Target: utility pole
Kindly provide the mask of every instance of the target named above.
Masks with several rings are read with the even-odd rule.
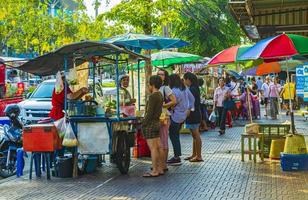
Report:
[[[94,0],[94,3],[93,3],[95,11],[95,18],[97,18],[98,14],[98,10],[101,4],[101,1],[99,0]]]

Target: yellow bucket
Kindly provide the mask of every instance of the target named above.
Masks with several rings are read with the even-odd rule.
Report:
[[[280,152],[283,152],[284,150],[285,143],[285,139],[275,139],[271,141],[271,146],[270,151],[269,158],[274,159],[280,159]]]
[[[284,153],[289,154],[305,154],[307,153],[307,149],[304,136],[299,134],[291,134],[287,135],[284,148]]]

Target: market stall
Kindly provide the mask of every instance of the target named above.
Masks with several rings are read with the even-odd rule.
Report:
[[[130,165],[130,149],[134,144],[134,136],[135,130],[132,128],[136,119],[134,112],[127,114],[127,110],[132,109],[120,104],[121,99],[120,92],[119,76],[129,61],[139,62],[148,58],[117,46],[102,42],[85,41],[64,46],[57,50],[29,61],[21,66],[20,69],[40,76],[56,74],[59,71],[63,70],[67,76],[70,70],[74,69],[74,67],[89,61],[89,70],[92,70],[91,78],[93,83],[92,90],[87,96],[85,101],[68,101],[66,97],[64,106],[65,118],[69,120],[65,124],[70,124],[76,137],[78,144],[73,142],[65,145],[66,133],[62,144],[71,148],[73,163],[73,176],[77,176],[78,166],[83,164],[85,160],[95,157],[97,162],[102,154],[110,153],[112,160],[118,167],[121,173],[127,173]],[[114,89],[100,91],[96,74],[103,71],[106,66],[113,68],[116,85]],[[119,124],[125,122],[126,130],[114,131],[114,124]],[[140,109],[140,85],[138,81],[138,111]],[[65,98],[68,94],[67,86],[67,81],[65,81]],[[140,76],[138,72],[138,80]]]

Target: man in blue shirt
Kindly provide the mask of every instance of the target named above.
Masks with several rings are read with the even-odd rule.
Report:
[[[258,89],[258,94],[257,94],[258,96],[260,92],[260,96],[261,94],[263,82],[261,79],[261,78],[260,76],[256,82]]]

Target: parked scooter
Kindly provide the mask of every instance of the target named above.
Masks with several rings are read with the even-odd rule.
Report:
[[[11,125],[9,127],[8,125],[0,126],[0,177],[4,177],[5,178],[14,175],[16,172],[17,150],[17,149],[22,147],[22,132],[23,124],[20,120],[19,118],[20,110],[19,106],[15,104],[12,104],[7,106],[4,112],[7,117],[9,117],[10,121],[11,121]]]

